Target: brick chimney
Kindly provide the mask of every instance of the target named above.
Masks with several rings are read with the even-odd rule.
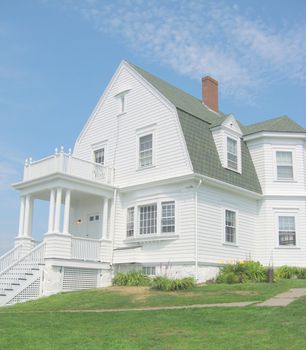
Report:
[[[218,81],[209,76],[207,76],[202,78],[202,102],[213,111],[218,112]]]

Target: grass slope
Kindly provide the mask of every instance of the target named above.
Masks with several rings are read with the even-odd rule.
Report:
[[[189,291],[169,292],[154,291],[146,287],[117,287],[89,290],[58,294],[47,298],[43,298],[23,304],[18,304],[10,307],[0,308],[0,312],[33,311],[79,310],[108,309],[159,306],[167,306],[216,303],[247,301],[258,301],[265,300],[275,295],[294,287],[306,287],[306,280],[284,280],[276,284],[260,283],[235,284],[231,285],[213,284],[198,286]]]
[[[100,308],[105,308],[105,303],[100,300],[106,298],[112,305],[128,307],[124,304],[124,300],[131,303],[126,294],[118,293],[91,291],[64,294],[21,305],[1,309],[0,320],[0,349],[47,350],[63,349],[68,350],[91,349],[129,349],[133,350],[144,349],[202,349],[217,350],[267,349],[271,350],[294,349],[306,349],[306,335],[305,331],[306,317],[306,297],[297,301],[285,308],[258,308],[254,307],[238,308],[187,309],[183,310],[153,311],[133,311],[118,313],[59,313],[53,310],[72,308],[82,309],[84,300],[98,296],[99,301],[88,301],[89,305],[96,305]],[[305,287],[305,281],[287,281],[276,285],[270,286],[266,284],[238,286],[207,286],[207,290],[217,293],[219,299],[228,297],[229,291],[256,291],[260,300],[287,289],[298,286]],[[35,309],[45,310],[40,313],[30,313]],[[166,296],[162,296],[162,303],[166,302]],[[61,297],[69,304],[62,304]],[[197,289],[207,291],[204,286]],[[206,296],[206,300],[212,300],[210,296]],[[24,313],[13,313],[17,311],[24,311]],[[177,302],[180,297],[174,296]],[[134,299],[133,304],[138,304]]]

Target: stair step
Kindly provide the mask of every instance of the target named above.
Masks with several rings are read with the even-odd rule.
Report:
[[[27,273],[29,272],[25,273],[25,275],[33,275],[33,273]]]
[[[39,271],[41,269],[37,268],[31,268],[31,270]]]
[[[6,296],[6,294],[2,293],[0,293],[0,296]]]
[[[11,285],[18,286],[21,284],[19,283],[11,283]]]
[[[25,278],[20,277],[20,278],[17,279],[19,280],[28,280]]]
[[[11,288],[4,288],[5,291],[13,291],[13,289]]]

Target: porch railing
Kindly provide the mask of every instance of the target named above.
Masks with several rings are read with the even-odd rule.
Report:
[[[63,147],[59,152],[56,150],[54,155],[42,159],[37,161],[32,161],[31,158],[25,162],[24,175],[24,181],[35,179],[58,172],[69,175],[79,177],[85,179],[107,184],[112,185],[114,172],[113,168],[96,163],[77,158],[71,155],[71,153],[64,153]]]
[[[71,241],[71,257],[72,259],[76,259],[94,261],[100,261],[101,249],[101,241],[92,239],[73,237]]]
[[[20,245],[18,245],[0,257],[0,273],[5,270],[10,266],[20,259],[22,255],[22,246]]]

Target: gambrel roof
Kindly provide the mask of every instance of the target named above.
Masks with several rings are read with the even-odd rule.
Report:
[[[176,107],[177,111],[189,154],[193,167],[194,172],[231,184],[256,193],[262,193],[261,188],[253,162],[249,151],[246,142],[242,140],[241,145],[242,163],[241,174],[223,167],[221,163],[211,130],[214,127],[219,126],[226,120],[228,116],[220,112],[216,113],[203,104],[202,101],[179,89],[165,81],[157,77],[134,65],[129,63],[141,76],[155,88]],[[295,132],[306,132],[303,128],[287,117],[282,117],[249,126],[239,125],[244,135],[248,135],[260,131]]]

